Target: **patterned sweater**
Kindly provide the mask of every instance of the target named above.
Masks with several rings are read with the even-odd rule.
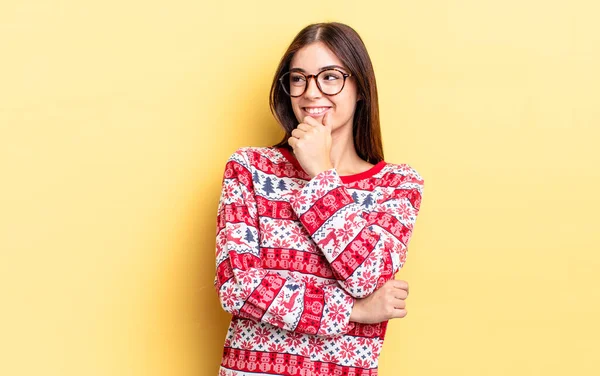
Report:
[[[284,148],[264,147],[243,147],[234,152],[226,162],[217,216],[215,288],[223,308],[233,315],[225,341],[219,375],[282,375],[291,376],[344,375],[365,376],[377,375],[378,361],[388,323],[364,324],[349,321],[355,300],[367,296],[393,277],[405,262],[408,245],[420,206],[423,189],[423,178],[408,164],[393,164],[381,161],[365,172],[341,177],[334,168],[322,172],[311,179],[291,152]]]

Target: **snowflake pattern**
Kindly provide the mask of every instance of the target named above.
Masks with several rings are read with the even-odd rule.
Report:
[[[408,245],[420,207],[424,181],[413,168],[405,164],[379,163],[358,179],[339,176],[336,169],[325,170],[311,179],[301,170],[291,154],[284,149],[269,147],[243,147],[233,153],[226,163],[217,216],[216,266],[215,285],[222,307],[233,315],[226,337],[219,375],[323,375],[336,374],[377,375],[377,364],[388,322],[372,325],[349,322],[349,318],[355,299],[367,296],[392,277],[405,263]]]

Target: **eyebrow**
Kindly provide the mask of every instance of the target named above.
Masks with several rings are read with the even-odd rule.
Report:
[[[336,68],[341,69],[345,71],[347,69],[343,67],[338,65],[328,65],[330,66],[321,67],[319,71]],[[290,71],[299,71],[305,73],[307,72],[305,70],[301,68],[295,67],[296,68],[291,68]]]

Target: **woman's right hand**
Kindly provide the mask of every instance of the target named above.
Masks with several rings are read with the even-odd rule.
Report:
[[[402,318],[407,315],[406,304],[405,300],[408,296],[409,289],[407,281],[391,279],[373,293],[365,298],[356,300],[350,317],[350,321],[367,324],[374,324],[389,320],[393,318]]]

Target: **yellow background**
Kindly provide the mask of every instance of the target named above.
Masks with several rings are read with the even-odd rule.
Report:
[[[413,165],[426,180],[424,198],[405,269],[398,275],[411,285],[407,318],[392,322],[381,359],[380,375],[597,375],[600,348],[599,217],[600,68],[600,5],[594,1],[318,1],[287,2],[117,1],[1,1],[0,6],[0,280],[2,303],[0,314],[0,375],[135,375],[216,375],[229,317],[220,307],[213,287],[215,218],[225,160],[237,147],[270,145],[282,136],[268,109],[268,90],[279,59],[297,32],[311,22],[338,21],[351,25],[362,35],[373,61],[377,77],[386,161]]]

